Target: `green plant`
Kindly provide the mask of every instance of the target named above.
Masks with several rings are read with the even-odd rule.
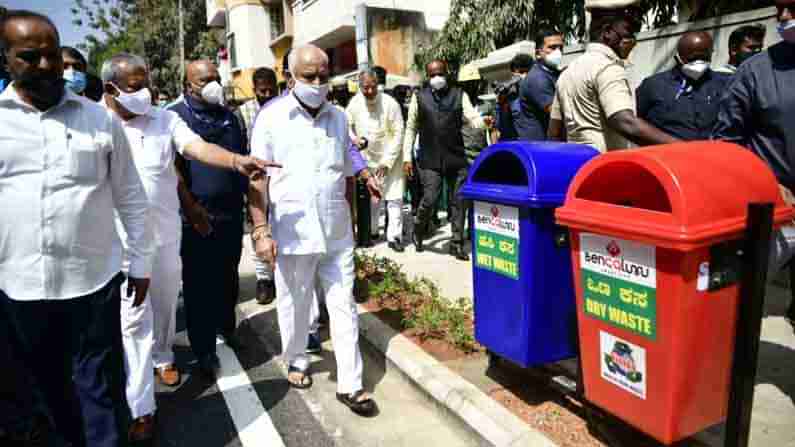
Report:
[[[381,307],[388,307],[400,310],[402,314],[402,329],[411,329],[413,334],[422,340],[440,340],[464,352],[470,353],[480,350],[473,336],[473,310],[467,298],[461,298],[454,302],[440,296],[438,287],[431,281],[426,278],[409,279],[397,263],[386,258],[380,258],[362,253],[357,253],[355,258],[357,277],[368,279],[370,297]]]

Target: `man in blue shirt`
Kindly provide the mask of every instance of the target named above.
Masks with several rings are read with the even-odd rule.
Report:
[[[525,127],[524,118],[521,113],[521,106],[519,98],[519,85],[521,81],[527,74],[530,70],[532,66],[532,60],[529,55],[520,53],[513,58],[510,64],[510,69],[512,76],[512,80],[504,83],[497,87],[498,102],[496,112],[496,127],[499,132],[499,141],[511,141],[519,139],[520,136],[519,129]]]
[[[784,199],[791,205],[795,202],[791,193],[795,188],[795,128],[792,118],[795,114],[795,90],[791,86],[795,85],[795,0],[776,0],[778,31],[783,41],[747,61],[739,68],[721,101],[718,120],[713,132],[714,138],[736,143],[749,148],[768,164],[776,176],[781,187]],[[774,258],[771,262],[771,270],[777,270],[790,262],[795,252],[795,226],[786,226],[775,232]],[[791,323],[795,325],[795,302],[790,307],[788,314]]]
[[[720,98],[730,80],[728,75],[715,72],[710,69],[710,63],[713,50],[713,39],[709,33],[702,31],[685,33],[680,39],[675,57],[677,65],[673,69],[653,75],[643,81],[637,93],[637,115],[667,133],[682,140],[705,140],[710,138],[712,129],[717,119]]]
[[[520,84],[520,107],[522,119],[517,122],[517,130],[519,139],[529,141],[543,141],[547,139],[547,131],[549,123],[549,111],[555,95],[555,86],[560,73],[560,69],[562,61],[562,51],[564,44],[563,35],[556,29],[541,29],[537,34],[535,40],[537,62]]]

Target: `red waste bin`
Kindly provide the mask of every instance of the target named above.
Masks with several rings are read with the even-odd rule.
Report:
[[[792,219],[792,210],[782,201],[776,179],[766,165],[751,152],[735,145],[715,142],[693,142],[611,153],[593,159],[579,171],[568,191],[565,205],[556,211],[557,223],[569,227],[577,301],[581,359],[586,399],[664,443],[671,444],[722,421],[726,418],[737,311],[740,243],[746,223],[749,202],[774,202],[776,227]]]

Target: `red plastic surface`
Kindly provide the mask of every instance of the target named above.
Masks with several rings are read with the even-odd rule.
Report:
[[[711,142],[696,142],[605,154],[587,163],[575,178],[568,192],[566,204],[557,210],[557,222],[570,228],[572,257],[577,300],[581,358],[586,399],[666,444],[677,442],[724,420],[727,408],[739,289],[737,285],[713,292],[697,287],[699,265],[710,260],[710,247],[717,243],[741,238],[745,227],[748,204],[754,202],[774,202],[776,227],[792,219],[793,210],[783,203],[775,177],[767,166],[752,153],[735,145]],[[582,233],[592,233],[655,246],[656,284],[656,337],[646,337],[586,313],[580,255]],[[599,332],[604,332],[645,350],[646,395],[643,399],[603,378]]]
[[[727,410],[738,295],[738,287],[734,286],[712,293],[696,291],[698,264],[709,259],[709,248],[686,253],[662,249],[657,250],[657,280],[658,284],[656,340],[650,340],[597,319],[585,313],[579,253],[580,246],[579,231],[572,231],[572,256],[577,300],[581,359],[586,399],[665,444],[670,444],[682,440],[724,420]],[[642,399],[601,378],[600,347],[600,330],[646,349],[647,399]]]
[[[774,220],[779,226],[792,218],[792,209],[786,206],[781,198],[776,178],[763,161],[749,151],[733,144],[718,142],[690,142],[625,151],[611,152],[593,159],[580,170],[569,188],[565,205],[556,211],[558,224],[600,234],[608,234],[654,244],[658,246],[685,250],[711,245],[718,241],[740,237],[744,230],[748,204],[754,202],[773,202],[776,208]]]

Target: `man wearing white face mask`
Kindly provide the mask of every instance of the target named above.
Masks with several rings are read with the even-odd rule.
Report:
[[[672,69],[652,76],[644,80],[637,92],[637,115],[661,130],[677,138],[688,141],[709,139],[717,118],[719,100],[730,80],[728,75],[711,70],[710,63],[713,50],[713,40],[709,32],[687,32],[680,38],[675,56],[676,66]]]
[[[404,160],[409,160],[412,153],[415,137],[419,134],[421,151],[418,157],[419,173],[423,188],[423,196],[418,210],[413,242],[418,253],[424,251],[424,238],[428,236],[430,221],[442,189],[442,181],[446,182],[450,192],[451,214],[448,218],[452,227],[452,240],[449,247],[450,254],[460,260],[468,261],[469,257],[464,248],[464,222],[465,216],[464,203],[457,198],[457,190],[466,178],[468,166],[462,132],[465,119],[473,129],[481,129],[493,122],[490,117],[482,118],[479,112],[473,107],[467,94],[459,88],[449,86],[447,79],[448,73],[446,61],[434,60],[426,66],[428,85],[412,98],[409,109],[404,142]],[[414,175],[410,165],[406,167],[408,177]]]
[[[536,63],[520,85],[521,114],[525,117],[523,126],[517,126],[519,139],[527,141],[543,141],[547,139],[547,133],[549,122],[549,113],[555,94],[555,86],[560,73],[562,61],[562,51],[564,44],[563,35],[555,29],[542,29],[537,34],[535,39],[536,51]]]
[[[127,378],[126,395],[134,420],[129,432],[130,441],[141,441],[152,437],[155,407],[153,370],[163,384],[173,387],[180,382],[180,376],[175,366],[172,348],[175,336],[177,295],[181,278],[181,264],[179,254],[181,227],[177,189],[178,180],[173,161],[177,153],[218,168],[236,171],[241,174],[248,175],[265,167],[266,163],[229,152],[213,144],[208,144],[192,131],[176,113],[152,107],[147,63],[140,57],[127,54],[119,54],[104,62],[101,75],[105,88],[104,105],[122,119],[124,130],[130,142],[133,159],[142,181],[150,206],[150,217],[153,221],[155,248],[151,281],[148,298],[138,306],[134,305],[131,298],[122,297],[121,316]],[[121,224],[117,222],[118,233],[125,234]]]
[[[327,304],[337,367],[337,399],[357,414],[371,415],[377,410],[374,401],[362,388],[362,360],[358,342],[358,316],[352,293],[354,277],[353,240],[349,203],[353,187],[353,172],[348,124],[344,111],[327,103],[329,71],[327,55],[319,48],[308,45],[293,49],[290,55],[290,66],[296,82],[291,94],[263,110],[256,119],[251,144],[252,152],[266,160],[283,162],[283,169],[268,171],[265,177],[252,179],[252,186],[262,194],[251,197],[250,208],[255,227],[252,237],[256,252],[262,259],[276,264],[277,305],[284,360],[288,367],[288,381],[293,388],[305,389],[313,385],[305,352],[314,286],[318,281]]]
[[[237,348],[235,307],[239,298],[239,275],[238,270],[242,249],[244,197],[249,193],[248,178],[192,160],[178,158],[178,168],[181,175],[179,191],[183,217],[183,227],[181,253],[183,264],[183,287],[188,335],[192,350],[198,359],[198,370],[208,377],[214,377],[221,366],[216,354],[216,336],[221,335],[230,347]],[[194,132],[205,140],[242,156],[249,153],[245,127],[235,114],[223,106],[224,98],[220,75],[216,66],[212,62],[199,60],[187,64],[184,100],[171,107]]]
[[[739,68],[721,101],[717,124],[713,132],[714,138],[732,142],[748,147],[767,163],[778,179],[784,199],[791,205],[794,201],[792,193],[795,189],[795,127],[792,120],[795,115],[795,38],[795,0],[776,0],[778,31],[783,41],[774,45],[746,62]],[[770,268],[775,271],[785,266],[795,254],[795,226],[787,226],[776,232],[774,248]],[[795,302],[791,302],[787,316],[795,328]]]

